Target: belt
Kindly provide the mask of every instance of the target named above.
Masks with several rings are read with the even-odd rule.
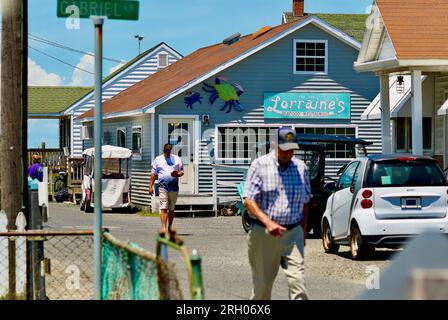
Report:
[[[298,222],[293,224],[282,225],[280,225],[288,230],[290,230],[300,225],[302,223]],[[266,226],[262,223],[262,222],[257,219],[253,219],[253,222],[258,225],[264,227]]]

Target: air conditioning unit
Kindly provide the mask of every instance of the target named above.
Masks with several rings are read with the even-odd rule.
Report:
[[[84,124],[81,128],[81,138],[82,140],[86,140],[93,139],[93,126],[85,126]]]

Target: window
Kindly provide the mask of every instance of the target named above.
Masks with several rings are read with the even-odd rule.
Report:
[[[414,161],[392,159],[387,161],[372,163],[367,174],[366,187],[392,187],[415,186],[446,186],[447,184],[445,177],[437,165],[433,162],[424,161],[420,160]]]
[[[83,125],[81,128],[81,139],[84,140],[88,140],[93,139],[93,126],[91,125]]]
[[[294,40],[294,74],[309,73],[314,73],[327,74],[328,72],[327,62],[328,50],[328,42],[325,40],[321,41],[309,40]]]
[[[352,137],[356,137],[356,128],[352,127],[341,127],[337,128],[296,128],[296,132],[300,134],[319,134],[336,135]],[[326,158],[336,158],[347,159],[356,158],[357,156],[353,153],[358,151],[345,144],[330,143],[326,144],[327,148],[326,153]]]
[[[349,165],[345,170],[338,182],[338,189],[344,189],[352,186],[354,179],[355,176],[359,165],[359,162],[354,162]]]
[[[270,151],[270,142],[274,139],[276,127],[218,127],[217,148],[218,158],[224,159],[241,160],[252,160],[260,156],[264,155]]]
[[[126,129],[124,128],[118,128],[117,131],[117,146],[125,148],[126,146]]]
[[[404,152],[412,152],[412,118],[402,118],[396,118],[396,126],[395,131],[396,147],[397,151]],[[423,120],[423,150],[432,150],[432,118],[426,116]]]
[[[168,66],[168,54],[164,53],[160,53],[158,56],[158,67],[161,68],[166,68],[164,67]]]
[[[132,130],[132,145],[133,159],[137,160],[141,160],[142,158],[142,127],[133,127]]]
[[[223,127],[219,126],[217,129],[217,159],[240,160],[252,160],[269,152],[271,147],[270,143],[275,137],[275,132],[279,126],[265,127]],[[320,128],[296,128],[296,133],[325,134],[340,135],[352,137],[356,137],[356,127],[328,128]],[[342,158],[346,159],[356,158],[355,154],[356,150],[344,144],[338,144],[332,143],[327,145],[326,158]],[[301,158],[298,152],[296,156]]]

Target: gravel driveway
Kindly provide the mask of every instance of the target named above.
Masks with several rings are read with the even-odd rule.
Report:
[[[240,217],[225,217],[183,218],[179,217],[175,219],[174,225],[190,250],[197,249],[203,258],[202,263],[203,277],[206,299],[226,300],[231,299],[249,299],[251,292],[251,275],[247,255],[246,234],[242,228]],[[308,239],[305,251],[306,275],[310,299],[353,299],[366,288],[365,283],[367,276],[366,267],[374,265],[382,270],[387,266],[394,251],[386,250],[378,250],[370,261],[351,261],[348,247],[341,247],[339,255],[324,254],[320,239]],[[112,235],[123,241],[132,241],[150,251],[155,253],[157,232],[160,226],[160,221],[158,217],[142,217],[134,214],[104,213],[103,218],[103,227],[109,227]],[[73,229],[77,230],[86,229],[91,229],[93,225],[93,215],[81,212],[77,206],[66,204],[50,204],[50,219],[45,229],[64,230]],[[189,298],[186,273],[184,269],[184,264],[179,254],[171,253],[169,258],[176,263],[179,277],[185,298]],[[273,299],[288,299],[288,291],[286,278],[280,270],[273,289]]]

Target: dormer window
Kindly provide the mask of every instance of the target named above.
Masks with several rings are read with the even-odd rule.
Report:
[[[324,40],[294,40],[294,74],[328,74],[328,41]]]
[[[160,53],[158,56],[158,67],[160,68],[164,68],[168,66],[168,54],[164,53]]]

